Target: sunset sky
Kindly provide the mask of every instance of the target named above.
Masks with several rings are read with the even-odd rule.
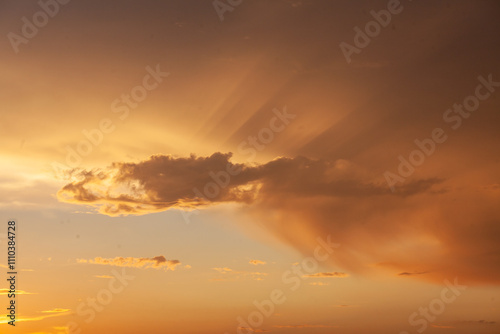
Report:
[[[0,200],[1,334],[121,333],[235,334],[264,333],[289,334],[415,334],[500,334],[500,5],[499,1],[435,1],[207,0],[81,1],[76,0],[0,1],[0,113]],[[17,220],[17,264],[16,327],[8,325],[7,221]]]

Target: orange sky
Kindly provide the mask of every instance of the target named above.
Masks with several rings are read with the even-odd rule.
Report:
[[[261,333],[376,333],[499,333],[500,193],[499,127],[500,123],[499,4],[495,1],[335,1],[304,0],[126,1],[122,2],[43,0],[22,2],[0,1],[1,86],[0,213],[5,226],[0,233],[0,267],[6,272],[6,223],[10,218],[18,221],[17,327],[12,328],[0,314],[0,333],[37,334],[84,333],[169,333],[192,334]],[[7,280],[0,287],[1,308],[9,304]]]

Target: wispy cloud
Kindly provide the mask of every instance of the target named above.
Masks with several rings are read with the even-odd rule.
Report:
[[[262,329],[255,329],[248,327],[238,327],[238,332],[242,331],[258,333],[266,333],[271,332],[270,330]]]
[[[399,275],[397,276],[408,276],[421,275],[429,273],[427,272],[402,272],[397,274]]]
[[[114,278],[113,276],[107,275],[95,275],[94,277],[98,278],[109,279]]]
[[[339,278],[348,277],[349,275],[345,273],[339,272],[323,272],[319,273],[304,275],[304,277],[313,278]]]
[[[37,293],[32,293],[21,290],[17,290],[15,291],[16,295],[28,295],[35,294]],[[10,291],[9,289],[0,289],[0,295],[7,295],[11,292]]]
[[[123,267],[144,268],[144,269],[151,268],[156,269],[175,270],[177,266],[182,263],[178,260],[168,260],[162,255],[149,258],[120,257],[111,258],[107,258],[97,257],[93,259],[77,259],[77,263],[82,263],[95,264],[115,266]]]
[[[45,311],[40,311],[43,313],[65,313],[70,311],[70,309],[67,309],[58,308],[54,309]]]
[[[447,325],[441,325],[435,324],[431,324],[431,327],[438,328],[442,328],[446,329],[455,328],[455,327]]]
[[[494,321],[480,320],[464,320],[462,321],[458,321],[454,322],[457,324],[464,325],[494,325],[498,322]]]
[[[48,318],[68,315],[71,314],[71,310],[67,309],[52,309],[54,310],[42,311],[39,313],[45,313],[44,315],[32,316],[17,316],[16,318],[16,322],[37,321],[39,321]],[[0,317],[0,324],[5,324],[12,320],[5,315]]]
[[[249,279],[259,281],[263,280],[265,276],[268,276],[268,273],[257,272],[241,271],[236,271],[226,267],[222,267],[218,268],[211,268],[221,274],[220,276],[210,280],[213,281],[234,281],[242,279]]]
[[[316,286],[328,286],[329,284],[330,283],[320,282],[312,282],[308,283],[309,285]]]

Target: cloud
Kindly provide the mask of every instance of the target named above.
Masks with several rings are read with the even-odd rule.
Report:
[[[248,327],[238,327],[238,332],[243,331],[248,331],[256,333],[264,333],[271,332],[270,330],[262,329],[255,329]]]
[[[253,265],[264,265],[268,262],[257,260],[250,260],[249,263]]]
[[[304,277],[315,278],[335,278],[348,277],[349,275],[345,273],[337,272],[323,272],[319,273],[304,275]]]
[[[397,276],[408,276],[421,275],[429,273],[427,272],[402,272],[397,274],[399,275]]]
[[[300,329],[307,328],[338,328],[338,326],[322,325],[312,325],[304,324],[302,325],[276,325],[272,327],[279,328]]]
[[[114,278],[113,276],[107,275],[95,275],[94,277],[98,278],[109,279]]]
[[[233,270],[229,268],[225,267],[223,268],[212,268],[212,269],[217,271],[222,274],[225,274],[229,272],[233,272]]]
[[[43,320],[47,318],[62,316],[68,315],[72,312],[71,311],[70,309],[52,309],[54,310],[42,311],[40,312],[43,313],[47,313],[46,315],[32,316],[17,316],[16,318],[16,322],[34,321],[38,321]],[[0,324],[5,324],[12,320],[5,315],[1,316],[0,317]]]
[[[236,164],[229,161],[232,154],[215,153],[209,157],[197,157],[193,155],[188,158],[178,158],[162,155],[153,156],[149,159],[138,163],[114,163],[107,168],[89,171],[85,170],[74,171],[74,177],[78,179],[65,185],[57,194],[59,200],[70,203],[84,204],[97,206],[100,212],[111,216],[133,214],[143,214],[166,210],[170,208],[191,208],[215,203],[230,202],[252,203],[261,192],[263,197],[292,194],[302,197],[306,196],[335,198],[339,196],[356,197],[367,197],[384,195],[395,196],[384,182],[372,182],[346,178],[342,180],[334,175],[339,172],[339,168],[334,162],[322,160],[313,160],[303,157],[291,158],[279,158],[262,165],[252,165]],[[425,191],[440,180],[420,180],[399,188],[397,196],[406,196]]]
[[[17,290],[15,291],[16,295],[27,295],[34,294],[36,293],[32,293],[21,290]],[[8,295],[10,290],[8,289],[0,289],[0,295]]]
[[[66,313],[70,311],[70,309],[67,309],[58,308],[54,309],[45,311],[40,311],[43,313]]]
[[[268,273],[256,272],[240,271],[236,271],[226,267],[221,267],[217,268],[212,268],[212,269],[223,275],[217,278],[211,279],[211,281],[236,281],[242,279],[249,279],[253,280],[260,281],[264,279],[263,277],[268,275]]]
[[[431,324],[431,327],[438,328],[445,328],[447,329],[454,328],[456,327],[445,325],[443,325]]]
[[[459,321],[455,322],[456,324],[467,325],[494,325],[498,322],[494,321],[478,320],[468,320],[466,321]]]
[[[170,270],[174,271],[177,266],[182,263],[178,260],[168,260],[162,255],[149,258],[120,257],[111,258],[107,258],[97,257],[94,259],[87,260],[85,259],[77,259],[77,263],[84,263],[106,265],[123,267],[144,268],[149,268]]]
[[[318,286],[325,286],[329,285],[329,283],[321,282],[310,282],[309,285]]]

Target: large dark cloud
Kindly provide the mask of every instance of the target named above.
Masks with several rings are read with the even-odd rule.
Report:
[[[439,182],[439,179],[419,180],[409,182],[394,193],[380,180],[371,180],[365,176],[361,176],[352,165],[345,161],[312,160],[304,157],[290,158],[279,158],[262,165],[234,163],[230,161],[231,154],[216,153],[208,157],[175,158],[170,156],[158,155],[139,163],[115,163],[104,169],[73,171],[74,176],[79,180],[67,184],[59,191],[58,196],[62,201],[100,206],[100,212],[109,215],[132,214],[141,214],[164,210],[175,207],[193,207],[222,202],[258,202],[278,196],[291,196],[303,198],[324,198],[397,196],[402,197],[426,191]]]

